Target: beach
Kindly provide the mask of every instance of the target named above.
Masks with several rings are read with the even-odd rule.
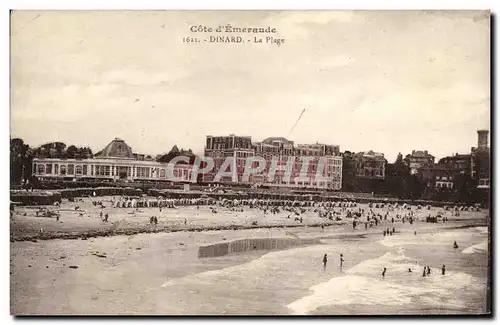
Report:
[[[130,209],[105,208],[110,217],[110,224],[104,226],[87,202],[67,202],[61,205],[61,224],[52,219],[30,216],[27,208],[19,208],[11,222],[11,233],[19,239],[11,242],[11,313],[17,315],[347,315],[370,314],[485,314],[487,303],[488,238],[487,212],[462,212],[458,218],[451,215],[446,223],[428,223],[419,219],[414,224],[386,221],[371,229],[360,225],[355,231],[349,222],[339,222],[331,225],[311,212],[303,214],[303,223],[288,218],[285,212],[263,215],[262,211],[244,208],[242,213],[219,207],[218,214],[211,214],[208,207],[181,207],[174,209],[143,208],[132,217]],[[98,231],[110,227],[131,231],[138,228],[145,230],[131,235],[107,235],[74,239],[35,239],[41,226],[44,233],[59,234]],[[212,245],[226,245],[234,249],[213,257],[200,257],[200,251]],[[148,234],[148,219],[157,214],[161,231]],[[440,208],[416,211],[414,206],[413,211],[421,219],[428,213],[446,213]],[[77,204],[92,216],[83,218],[71,209]],[[223,229],[229,225],[250,229],[222,230],[202,230],[210,227]],[[383,236],[382,231],[388,227],[397,229],[393,236]],[[431,266],[432,274],[422,278],[422,270],[425,265]],[[329,255],[327,266],[323,268],[322,260],[324,253]],[[341,269],[338,257],[342,252],[345,260]],[[441,266],[446,264],[446,274],[441,276]],[[387,270],[385,277],[380,276],[384,266]],[[460,245],[458,249],[453,248],[454,240]],[[258,221],[258,227],[251,227],[253,221]],[[240,242],[252,240],[250,246]]]

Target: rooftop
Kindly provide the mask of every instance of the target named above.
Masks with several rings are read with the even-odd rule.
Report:
[[[119,138],[116,138],[110,142],[102,151],[96,154],[96,158],[117,158],[134,159],[134,155],[131,147],[127,145],[125,141]]]

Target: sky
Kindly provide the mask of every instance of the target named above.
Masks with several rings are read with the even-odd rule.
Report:
[[[134,152],[156,155],[167,152],[175,145],[202,154],[206,135],[245,135],[257,142],[272,136],[283,136],[298,143],[323,143],[340,145],[341,150],[383,152],[388,161],[394,161],[399,151],[405,155],[414,150],[427,150],[438,158],[457,153],[468,153],[477,143],[477,129],[490,129],[490,12],[472,11],[160,11],[14,11],[11,17],[11,138],[20,137],[33,147],[53,141],[91,147],[96,153],[116,137],[124,139]],[[254,34],[243,37],[252,41],[241,44],[220,44],[202,41],[215,33],[192,33],[189,27],[201,25],[215,28],[227,24],[237,27],[271,27],[277,30],[273,37],[285,40],[282,45],[253,43]],[[184,43],[184,37],[198,37],[201,43]],[[291,129],[304,108],[304,114],[291,134]]]

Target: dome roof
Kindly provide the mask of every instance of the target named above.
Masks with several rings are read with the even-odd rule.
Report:
[[[116,138],[108,144],[98,155],[99,158],[126,158],[133,159],[134,157],[131,147],[126,144],[124,140]]]

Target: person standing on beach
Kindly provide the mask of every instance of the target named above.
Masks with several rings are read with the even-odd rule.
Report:
[[[386,278],[385,277],[386,270],[385,266],[382,273],[382,277]]]
[[[343,254],[340,254],[340,266],[342,269],[344,260],[343,258]]]
[[[454,249],[457,249],[459,247],[456,241],[455,240],[453,245]]]
[[[423,273],[423,275],[421,276],[425,277],[426,275],[426,270],[427,266],[424,266]]]
[[[323,261],[324,270],[326,268],[327,260],[327,254],[324,254]]]
[[[427,276],[430,276],[431,272],[431,270],[429,266],[427,266]]]
[[[443,265],[442,268],[442,275],[445,275],[445,265]]]

